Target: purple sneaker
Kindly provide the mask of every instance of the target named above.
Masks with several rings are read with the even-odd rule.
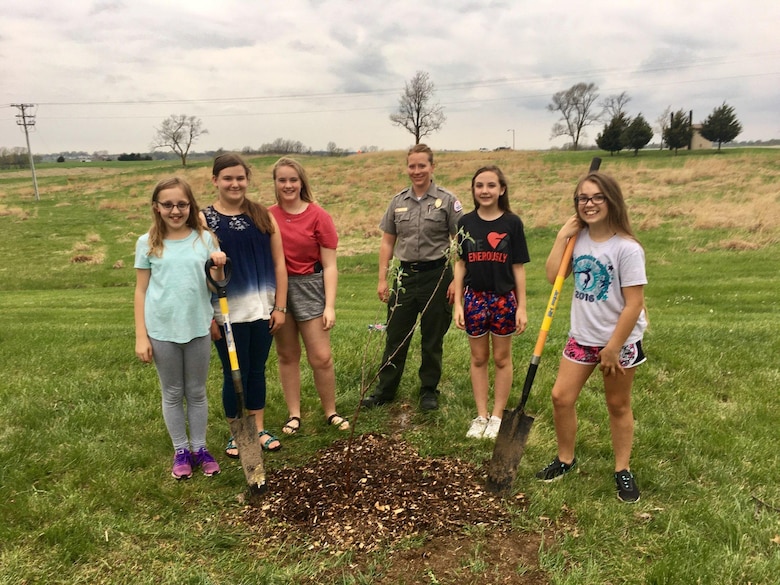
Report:
[[[177,480],[188,479],[192,477],[192,464],[191,460],[192,456],[189,450],[185,449],[178,449],[175,453],[171,476]]]
[[[214,458],[205,447],[201,447],[197,452],[193,454],[193,463],[195,467],[200,466],[204,475],[208,476],[212,476],[220,473],[220,467]]]

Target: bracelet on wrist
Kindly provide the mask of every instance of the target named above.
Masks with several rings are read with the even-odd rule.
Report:
[[[287,313],[287,309],[286,307],[274,306],[271,312],[276,311],[286,314]]]

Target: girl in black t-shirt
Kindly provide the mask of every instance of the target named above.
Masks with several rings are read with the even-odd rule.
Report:
[[[511,389],[513,376],[511,348],[512,336],[523,332],[527,325],[525,278],[524,264],[530,261],[521,219],[510,210],[507,182],[503,173],[497,166],[479,168],[472,179],[472,192],[475,209],[459,219],[459,256],[454,269],[455,300],[454,305],[455,325],[468,333],[471,352],[470,372],[477,413],[467,433],[467,437],[494,439],[498,432]],[[489,389],[488,365],[491,352],[491,338],[493,360],[495,365],[494,400],[492,415],[488,409]]]

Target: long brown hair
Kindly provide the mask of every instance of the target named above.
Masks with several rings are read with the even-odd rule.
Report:
[[[475,182],[477,177],[484,172],[492,172],[497,176],[500,186],[503,190],[503,192],[498,199],[498,208],[505,212],[513,213],[510,206],[508,188],[508,184],[504,174],[498,166],[494,165],[490,165],[479,168],[473,176],[471,182],[471,190],[475,209],[479,209],[480,205],[475,194]]]
[[[242,213],[246,214],[260,231],[264,233],[270,234],[274,233],[274,227],[269,213],[265,206],[257,202],[251,200],[245,195],[241,208]],[[215,157],[212,168],[212,175],[216,180],[222,170],[236,166],[242,166],[245,172],[248,182],[251,178],[251,169],[243,159],[242,157],[235,153],[225,153]]]
[[[574,192],[574,208],[578,218],[579,216],[579,209],[576,198],[583,183],[588,182],[594,183],[605,197],[608,205],[608,220],[610,225],[614,231],[621,232],[638,242],[639,241],[636,237],[632,229],[628,215],[627,206],[619,184],[610,176],[598,171],[592,171],[580,180]]]
[[[171,177],[159,181],[153,190],[152,201],[152,206],[153,223],[149,230],[149,236],[148,240],[149,250],[148,254],[161,257],[164,249],[163,241],[167,234],[167,227],[159,211],[155,209],[159,193],[165,190],[178,187],[186,195],[189,205],[189,214],[185,224],[197,233],[198,237],[202,237],[203,233],[208,230],[202,226],[199,220],[199,208],[191,187],[185,179],[178,177]]]
[[[608,206],[608,220],[614,231],[624,234],[642,246],[632,229],[628,215],[627,206],[621,189],[617,181],[610,176],[598,171],[591,171],[583,178],[579,182],[574,192],[574,202],[575,212],[579,218],[579,208],[576,198],[583,183],[589,181],[595,184],[606,198]],[[643,308],[648,328],[650,321],[646,303]]]

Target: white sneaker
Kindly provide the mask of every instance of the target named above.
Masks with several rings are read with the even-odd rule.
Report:
[[[492,415],[485,428],[482,437],[486,439],[495,439],[497,436],[501,425],[502,419]]]
[[[466,435],[467,438],[482,438],[485,430],[488,424],[488,420],[482,416],[478,416],[473,420],[469,429]]]

